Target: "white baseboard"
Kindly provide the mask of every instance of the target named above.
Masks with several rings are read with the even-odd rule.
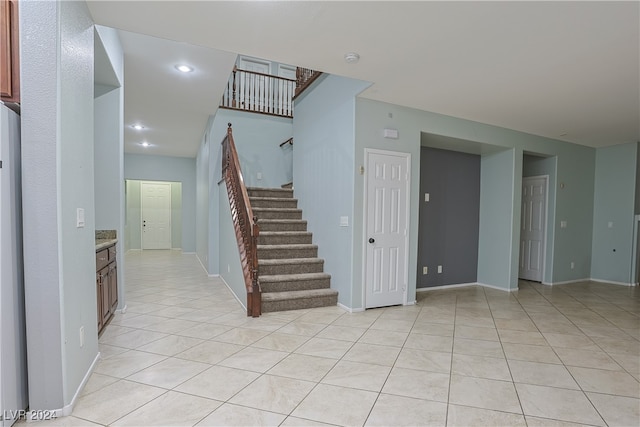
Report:
[[[587,278],[580,278],[582,279],[577,279],[565,281],[555,282],[543,282],[542,284],[550,286],[559,285],[569,284],[581,282],[585,282],[593,279]]]
[[[346,311],[350,313],[363,312],[366,310],[363,308],[350,308],[341,303],[337,303],[337,306]]]
[[[208,274],[208,277],[211,278],[217,278],[221,277],[220,274]]]
[[[458,288],[462,287],[477,286],[482,286],[478,283],[474,282],[472,283],[468,283],[456,284],[446,285],[427,287],[420,288],[416,288],[416,292],[426,292],[439,290],[444,289]]]
[[[631,287],[633,286],[637,286],[637,284],[631,283],[612,281],[592,278],[588,280],[599,283],[611,284],[615,285]]]
[[[196,252],[196,257],[201,266],[207,275],[209,275],[209,273],[205,266],[204,267],[204,263],[201,260],[199,256],[198,256]]]
[[[186,255],[194,255],[197,253],[193,252],[183,252],[185,251],[181,252]],[[179,250],[181,250],[180,248]]]
[[[97,363],[100,359],[100,352],[98,352],[80,384],[77,389],[70,403],[62,408],[46,411],[51,417],[56,418],[70,416],[77,401],[80,395],[93,372]],[[28,422],[35,422],[41,420],[33,419],[27,419]],[[31,417],[31,413],[29,411],[27,416]],[[36,413],[39,411],[35,411]]]
[[[233,290],[225,280],[223,276],[219,276],[219,277],[232,294],[245,310],[246,312],[247,308],[245,302],[241,301],[239,297],[237,296]]]
[[[478,283],[478,285],[484,287],[488,288],[502,291],[507,292],[514,292],[519,290],[519,288],[518,287],[507,289],[493,285]]]
[[[122,309],[118,309],[117,308],[116,313],[125,314],[127,310],[128,307],[125,303],[125,305]]]

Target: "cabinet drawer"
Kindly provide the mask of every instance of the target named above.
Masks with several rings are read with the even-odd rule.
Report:
[[[99,271],[109,263],[109,251],[108,249],[104,249],[99,251],[96,253],[96,270]]]

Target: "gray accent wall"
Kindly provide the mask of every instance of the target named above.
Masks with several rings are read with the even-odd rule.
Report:
[[[422,147],[420,163],[420,200],[418,237],[417,288],[466,283],[477,282],[479,220],[480,192],[480,156],[466,153]],[[443,273],[438,274],[437,270],[438,264],[443,267]],[[429,193],[429,202],[425,201],[425,193]],[[428,273],[424,274],[423,267],[428,267]]]

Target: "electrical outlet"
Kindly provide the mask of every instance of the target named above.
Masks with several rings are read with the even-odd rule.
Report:
[[[428,273],[428,268],[429,267],[425,266],[423,268],[423,275],[427,275]]]
[[[570,268],[573,270],[575,267],[575,262],[572,261],[570,264]]]
[[[230,266],[228,263],[227,267],[227,271],[229,274],[230,270]]]
[[[79,330],[80,344],[81,349],[84,346],[85,336],[84,326],[81,326]]]
[[[443,267],[442,265],[438,265],[437,270],[437,271],[439,274],[443,272]]]
[[[424,197],[424,201],[427,202],[431,201],[430,200],[430,193],[425,193]]]

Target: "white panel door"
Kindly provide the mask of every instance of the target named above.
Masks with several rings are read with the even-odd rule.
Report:
[[[239,79],[238,86],[239,98],[245,109],[263,111],[266,107],[266,100],[270,99],[270,95],[273,88],[270,87],[265,76],[253,74],[248,74],[242,73]],[[270,73],[270,62],[260,60],[252,58],[241,57],[239,61],[239,68],[243,70],[269,75]]]
[[[526,280],[537,281],[543,281],[543,272],[545,245],[546,227],[547,181],[548,177],[533,177],[523,178],[522,193],[522,200],[520,248],[520,254],[519,277]]]
[[[141,185],[141,211],[142,249],[171,249],[171,183],[153,183],[143,182]]]
[[[406,153],[387,152],[375,150],[365,150],[366,178],[365,199],[366,219],[365,300],[365,307],[370,308],[394,305],[406,303],[406,294],[408,275],[408,265],[407,261],[409,212],[408,207],[410,155]]]

